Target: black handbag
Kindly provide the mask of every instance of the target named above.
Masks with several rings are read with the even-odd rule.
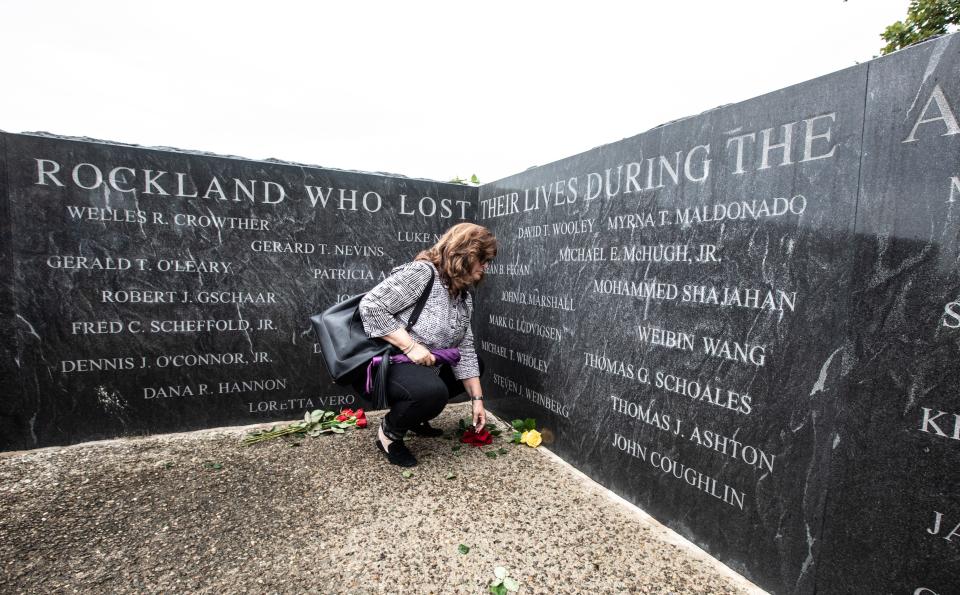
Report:
[[[365,294],[359,294],[330,307],[319,314],[311,316],[310,320],[318,338],[323,362],[331,378],[339,385],[356,385],[371,359],[376,356],[384,356],[377,370],[376,391],[372,398],[375,410],[387,408],[386,393],[386,380],[389,364],[389,355],[400,352],[383,339],[367,337],[359,312],[359,304]],[[416,324],[432,289],[435,275],[431,269],[431,277],[422,294],[416,302],[406,327],[407,332]]]

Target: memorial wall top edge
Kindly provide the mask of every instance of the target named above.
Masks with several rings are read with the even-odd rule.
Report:
[[[734,103],[729,103],[716,106],[695,114],[680,117],[657,125],[637,134],[599,145],[583,151],[542,164],[531,166],[522,171],[481,185],[481,191],[486,187],[509,187],[515,178],[520,178],[535,171],[555,166],[567,161],[574,160],[598,150],[615,146],[621,143],[661,130],[678,125],[693,119],[704,117],[724,109],[735,108],[751,102],[761,102],[765,99],[780,95],[788,95],[800,88],[832,77],[836,77],[857,69],[866,68],[872,63],[881,60],[888,60],[892,56],[907,52],[918,51],[922,47],[959,33],[950,34],[931,38],[921,43],[899,50],[888,55],[879,57],[813,78]]]
[[[317,170],[374,176],[413,181],[419,181],[459,188],[476,188],[474,186],[459,184],[426,178],[418,178],[390,172],[375,172],[337,168],[273,158],[257,159],[242,156],[222,154],[204,151],[164,146],[149,146],[85,137],[80,137],[56,134],[43,131],[29,131],[18,133],[9,132],[0,129],[0,135],[43,138],[127,148],[173,153],[181,155],[232,160],[312,169]]]

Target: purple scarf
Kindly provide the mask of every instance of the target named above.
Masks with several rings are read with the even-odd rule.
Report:
[[[459,348],[444,348],[431,351],[436,361],[436,365],[448,364],[452,366],[459,363],[461,357]],[[373,392],[372,372],[375,367],[380,364],[382,360],[382,356],[373,357],[367,367],[365,391],[368,395]],[[390,364],[407,363],[412,361],[404,354],[390,356]]]

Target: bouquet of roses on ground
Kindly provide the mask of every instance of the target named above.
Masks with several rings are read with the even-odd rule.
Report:
[[[528,418],[524,420],[520,419],[516,419],[511,422],[514,432],[511,441],[512,443],[523,444],[536,448],[542,443],[542,435],[536,429],[536,421],[532,418]]]
[[[494,437],[501,435],[501,430],[493,426],[487,426],[477,431],[473,425],[467,425],[466,419],[460,419],[458,426],[460,437],[460,442],[477,447],[488,445],[492,443]]]
[[[252,432],[242,439],[243,446],[248,446],[271,439],[286,436],[298,437],[302,438],[306,436],[315,437],[325,433],[337,433],[342,434],[350,427],[365,428],[369,424],[362,409],[353,410],[346,409],[337,414],[333,411],[317,410],[305,413],[303,420],[282,426],[276,426]]]

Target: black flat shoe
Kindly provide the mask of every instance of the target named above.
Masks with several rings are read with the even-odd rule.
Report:
[[[443,435],[444,431],[441,429],[432,427],[427,421],[422,424],[414,427],[409,430],[420,436],[431,437],[438,437]]]
[[[396,465],[403,467],[412,467],[417,465],[417,460],[401,439],[390,443],[389,450],[385,450],[379,438],[375,438],[374,441],[377,448],[386,455],[390,463]]]

